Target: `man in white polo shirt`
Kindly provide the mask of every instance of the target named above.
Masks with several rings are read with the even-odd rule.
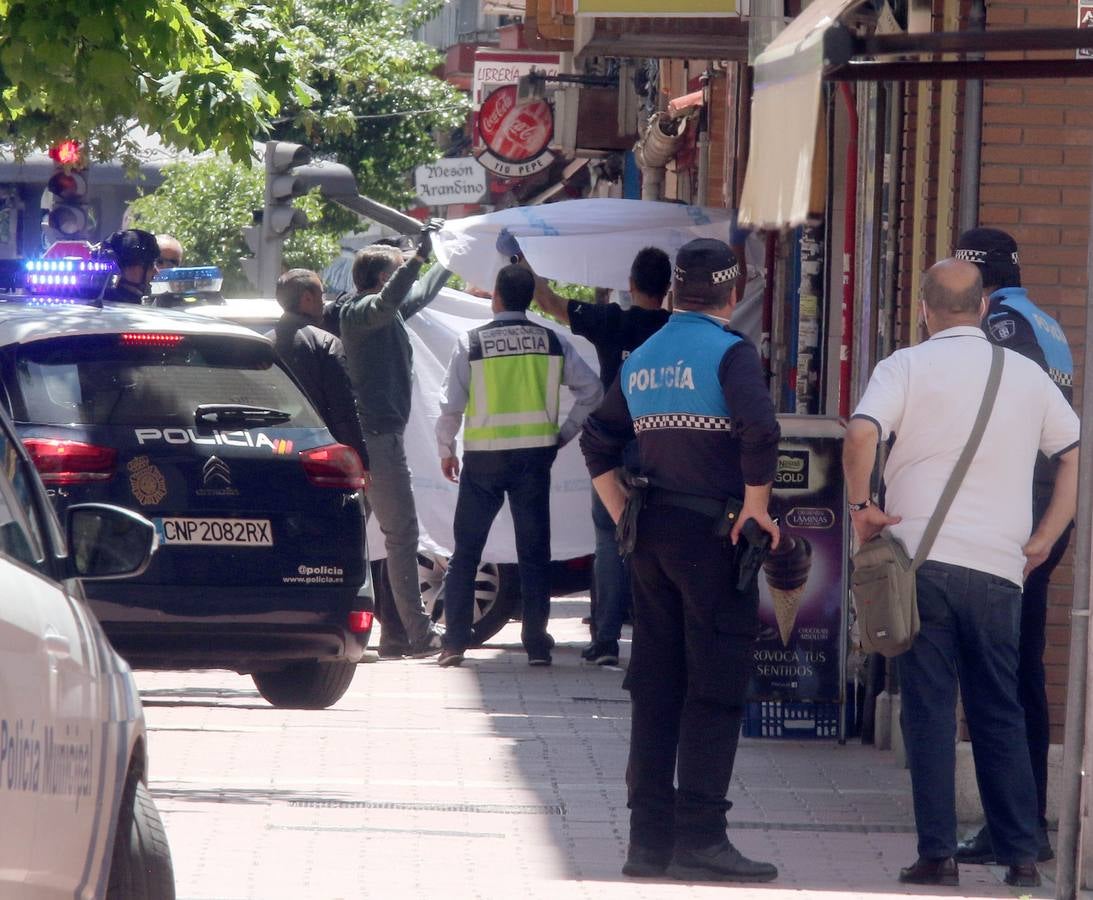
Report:
[[[1037,886],[1036,796],[1016,678],[1022,582],[1025,574],[1041,562],[1075,514],[1079,421],[1055,385],[1035,362],[1007,349],[998,397],[979,448],[916,582],[922,629],[910,650],[899,658],[902,698],[901,721],[912,779],[919,859],[899,874],[903,883],[958,884],[955,800],[955,707],[958,683],[973,745],[976,771],[998,862],[1007,866],[1007,884]],[[930,340],[898,351],[878,364],[847,429],[843,461],[854,532],[861,542],[888,526],[913,555],[976,418],[990,369],[991,347],[979,325],[986,310],[981,277],[974,264],[950,259],[933,265],[923,281],[923,311]],[[1059,461],[1051,504],[1031,535],[1032,473],[1038,450]],[[884,469],[886,509],[879,508],[869,493],[878,441],[896,439]]]

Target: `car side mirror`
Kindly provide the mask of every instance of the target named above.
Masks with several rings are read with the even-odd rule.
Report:
[[[73,576],[83,579],[100,579],[136,576],[145,571],[159,543],[154,524],[143,516],[127,509],[106,504],[86,503],[70,506],[67,511],[66,535]]]

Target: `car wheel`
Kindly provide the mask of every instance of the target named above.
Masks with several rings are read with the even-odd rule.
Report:
[[[520,599],[518,573],[516,565],[488,563],[480,563],[476,576],[474,618],[472,628],[472,646],[478,646],[493,637],[517,611]],[[422,550],[418,551],[419,581],[423,602],[433,621],[443,622],[443,595],[441,589],[449,558]]]
[[[273,671],[252,673],[252,678],[261,696],[274,707],[296,709],[323,709],[333,705],[345,694],[356,672],[357,664],[346,661],[320,661],[313,660],[295,663]]]
[[[107,894],[108,900],[172,900],[175,896],[174,878],[168,843],[160,816],[143,782],[138,777],[132,777],[127,786],[114,843]]]

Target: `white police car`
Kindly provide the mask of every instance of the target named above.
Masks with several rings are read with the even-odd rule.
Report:
[[[140,574],[147,567],[156,543],[153,524],[143,517],[112,505],[82,504],[68,508],[63,533],[32,464],[5,413],[0,417],[0,650],[0,896],[18,898],[76,897],[173,898],[174,892],[170,854],[159,816],[147,791],[147,740],[140,700],[130,669],[111,647],[86,602],[80,581]]]
[[[24,288],[0,296],[0,401],[7,409],[60,514],[73,504],[100,500],[135,510],[153,520],[163,546],[145,572],[122,582],[89,584],[88,599],[113,645],[133,666],[155,668],[226,668],[252,676],[261,694],[275,706],[318,709],[335,703],[348,688],[371,632],[373,603],[364,538],[362,494],[364,471],[355,451],[336,442],[267,339],[243,327],[144,305],[79,303],[81,261],[64,259],[31,264]]]

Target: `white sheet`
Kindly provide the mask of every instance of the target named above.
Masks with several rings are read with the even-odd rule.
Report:
[[[599,198],[588,198],[528,207],[517,207],[472,217],[447,221],[434,237],[433,246],[439,262],[466,280],[468,285],[491,290],[497,273],[509,261],[496,250],[497,239],[503,229],[515,238],[533,270],[543,277],[569,283],[627,291],[632,260],[644,246],[658,246],[673,257],[682,244],[696,238],[716,238],[730,242],[734,219],[731,211],[663,202]]]
[[[449,360],[459,335],[492,319],[489,302],[445,287],[435,301],[407,322],[414,354],[413,407],[405,436],[406,452],[411,470],[422,547],[449,556],[454,544],[452,532],[457,486],[442,478],[434,433],[442,385]],[[551,504],[552,559],[569,559],[594,552],[594,535],[590,517],[591,485],[576,439],[560,451],[552,471]],[[494,522],[482,559],[494,562],[516,562],[514,533],[507,502]],[[597,370],[596,352],[590,343],[557,324],[532,314],[530,319],[554,329],[572,341],[584,359]],[[372,517],[368,527],[369,550],[372,560],[386,557],[382,536]],[[572,398],[563,386],[561,412],[563,420],[572,404]]]

